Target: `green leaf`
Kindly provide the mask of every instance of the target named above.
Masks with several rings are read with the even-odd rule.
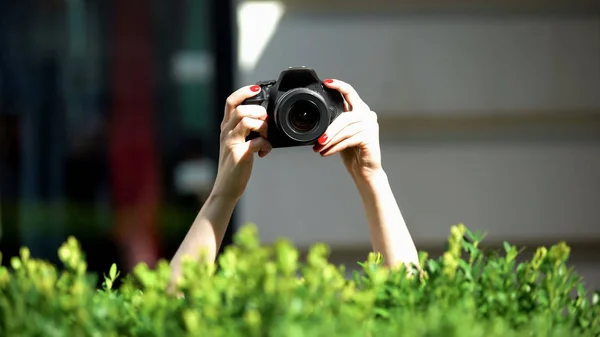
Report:
[[[111,279],[112,280],[114,281],[116,279],[117,275],[117,267],[115,263],[113,263],[110,268],[109,275]]]
[[[140,262],[114,290],[119,271],[113,263],[98,290],[96,274],[86,272],[87,262],[78,242],[72,236],[59,250],[59,256],[64,265],[58,268],[49,262],[38,260],[24,250],[0,267],[0,335],[29,337],[40,336],[167,336],[172,337],[197,335],[218,337],[301,336],[346,337],[389,336],[426,337],[430,336],[467,337],[571,337],[600,336],[600,295],[596,290],[589,299],[585,283],[566,263],[570,248],[564,244],[555,245],[551,252],[544,248],[538,249],[532,261],[515,264],[516,247],[504,242],[505,254],[484,249],[463,238],[473,236],[471,231],[460,225],[451,230],[449,250],[444,257],[429,257],[423,253],[418,256],[423,268],[385,267],[383,255],[369,254],[364,261],[346,270],[329,262],[329,247],[322,244],[314,245],[305,257],[288,240],[281,240],[272,245],[261,245],[255,228],[245,229],[234,244],[225,249],[217,264],[201,259],[184,259],[181,275],[171,290],[171,268],[167,260],[160,260],[154,268]],[[481,257],[464,259],[463,249]]]

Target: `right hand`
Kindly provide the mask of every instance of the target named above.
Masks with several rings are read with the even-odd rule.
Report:
[[[254,153],[258,153],[259,157],[265,157],[272,149],[271,145],[267,140],[267,114],[264,107],[257,105],[240,105],[246,99],[254,96],[261,91],[260,86],[247,86],[239,89],[229,96],[226,101],[224,116],[221,126],[220,145],[220,151],[217,175],[213,189],[213,194],[236,200],[242,196],[251,175]],[[261,136],[251,140],[245,141],[251,131],[258,132]]]

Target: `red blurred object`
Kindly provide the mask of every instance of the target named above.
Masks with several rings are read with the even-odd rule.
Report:
[[[149,3],[144,0],[114,0],[115,4],[113,29],[114,39],[112,58],[113,104],[110,125],[109,155],[113,198],[116,210],[116,230],[117,240],[125,256],[127,270],[140,262],[145,262],[153,266],[160,255],[157,225],[159,202],[159,185],[158,162],[155,135],[153,92],[151,33]]]

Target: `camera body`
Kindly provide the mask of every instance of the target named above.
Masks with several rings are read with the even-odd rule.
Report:
[[[273,148],[292,147],[296,146],[313,145],[329,126],[344,110],[344,98],[337,90],[326,88],[313,69],[304,67],[291,67],[281,72],[277,80],[260,81],[256,84],[261,86],[261,91],[255,96],[247,99],[241,104],[246,105],[260,105],[265,107],[268,116],[267,123],[268,127],[267,138]],[[258,133],[252,132],[247,138],[247,140],[258,137]]]

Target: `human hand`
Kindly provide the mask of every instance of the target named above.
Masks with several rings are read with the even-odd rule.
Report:
[[[225,108],[223,120],[221,124],[220,151],[217,175],[213,189],[213,195],[221,196],[235,200],[239,199],[245,190],[251,174],[254,157],[254,153],[258,153],[259,157],[264,157],[273,149],[267,139],[267,113],[263,106],[255,105],[241,105],[244,100],[256,95],[261,89],[258,85],[241,87],[227,98]],[[246,142],[246,138],[252,130],[261,136]]]
[[[337,90],[343,95],[345,102],[345,112],[335,119],[322,136],[318,139],[318,143],[313,148],[314,152],[318,152],[325,158],[339,152],[345,166],[353,178],[367,179],[374,173],[382,169],[379,139],[379,126],[377,120],[377,116],[361,98],[352,86],[340,80],[325,80],[324,84],[328,87]]]

